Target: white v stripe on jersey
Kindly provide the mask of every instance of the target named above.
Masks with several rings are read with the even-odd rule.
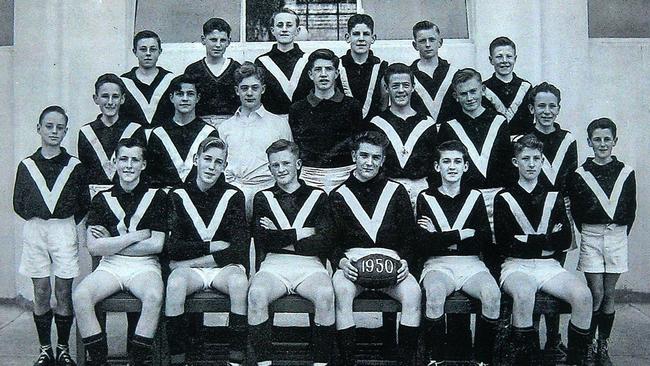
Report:
[[[272,192],[268,191],[263,191],[263,192],[276,219],[282,230],[295,229],[303,228],[306,220],[311,213],[319,197],[323,192],[318,190],[314,190],[303,204],[295,218],[293,224],[290,224],[289,221],[276,198],[274,197]]]
[[[367,214],[357,199],[347,186],[343,185],[337,190],[342,196],[358,221],[373,241],[376,242],[376,238],[384,218],[389,203],[399,185],[400,184],[390,181],[388,181],[380,196],[371,218]]]
[[[452,227],[450,225],[447,218],[437,200],[434,196],[423,194],[423,196],[431,209],[442,231],[461,230],[465,224],[477,200],[480,196],[480,192],[472,190],[466,199]]]
[[[53,187],[51,191],[49,190],[45,179],[33,160],[30,158],[23,160],[23,164],[26,166],[40,193],[42,198],[51,214],[53,214],[62,192],[73,170],[81,162],[77,159],[71,157],[56,179]]]
[[[487,177],[487,171],[489,160],[497,135],[499,129],[501,125],[505,120],[505,117],[500,116],[496,116],[491,124],[481,149],[480,154],[477,149],[459,122],[454,120],[448,122],[450,126],[454,131],[459,139],[467,149],[470,157],[474,164],[484,177]]]
[[[89,142],[101,164],[103,170],[107,178],[112,180],[115,174],[115,169],[111,167],[112,161],[114,157],[114,151],[109,159],[104,148],[90,125],[83,125],[80,130]],[[125,129],[121,135],[119,140],[131,137],[136,130],[142,126],[135,123],[130,123]]]
[[[295,64],[290,79],[288,79],[282,71],[269,56],[263,56],[259,57],[259,60],[276,79],[282,88],[286,96],[291,100],[300,80],[300,78],[308,60],[308,55],[304,54]]]
[[[414,88],[415,90],[421,98],[427,109],[434,120],[437,120],[440,110],[443,99],[451,83],[455,71],[450,67],[445,77],[439,87],[434,98],[433,99],[416,75],[415,79]]]
[[[102,193],[110,209],[118,220],[117,229],[120,235],[124,235],[129,232],[133,232],[137,230],[137,227],[150,205],[154,197],[157,190],[155,189],[149,189],[143,196],[138,205],[134,213],[129,220],[129,226],[127,227],[125,222],[126,214],[116,197],[112,196],[111,191],[104,192]]]
[[[552,162],[545,156],[542,165],[542,170],[551,183],[551,184],[555,184],[556,179],[562,164],[565,156],[571,144],[571,143],[575,141],[574,137],[569,133],[567,133],[561,143]]]
[[[371,123],[376,125],[386,134],[392,145],[395,151],[401,167],[404,168],[410,157],[417,142],[421,136],[426,130],[435,125],[435,120],[430,117],[419,122],[412,130],[405,143],[403,143],[400,137],[391,124],[384,119],[376,115],[371,121]]]
[[[630,166],[624,165],[623,169],[620,172],[616,180],[610,196],[608,197],[595,178],[590,172],[585,171],[583,167],[579,167],[576,171],[583,179],[590,189],[594,194],[605,211],[610,218],[613,220],[623,188],[624,183],[633,170]]]
[[[367,115],[370,109],[376,84],[381,63],[379,63],[374,65],[372,69],[367,92],[362,109],[362,116],[364,119]],[[351,89],[347,75],[346,69],[341,64],[339,68],[339,74],[345,96],[354,97],[352,93]]]
[[[234,196],[236,191],[232,189],[227,189],[220,200],[207,227],[205,223],[198,212],[194,204],[187,193],[184,189],[179,189],[174,191],[181,199],[184,207],[189,217],[190,217],[197,232],[203,241],[212,241],[214,236],[222,221],[230,200]]]
[[[518,203],[510,193],[506,192],[501,195],[506,201],[513,215],[525,234],[527,235],[538,234],[547,234],[551,214],[558,194],[557,192],[548,192],[544,202],[543,211],[537,230],[535,230]]]
[[[232,59],[227,57],[225,61],[220,68],[217,73],[214,73],[213,71],[204,59],[204,64],[208,69],[213,76],[217,78],[221,76],[230,65],[232,63]]]
[[[183,159],[166,131],[161,127],[155,128],[153,131],[160,139],[175,167],[180,179],[184,182],[189,174],[193,165],[193,156],[198,150],[199,144],[215,130],[211,125],[205,125],[195,138],[185,158]]]
[[[168,73],[163,78],[155,89],[150,101],[148,101],[136,85],[133,80],[126,77],[121,77],[126,87],[141,108],[148,123],[151,124],[160,100],[165,97],[165,92],[169,86],[174,76],[172,73]]]
[[[519,107],[523,102],[527,92],[531,88],[530,84],[526,82],[522,82],[510,106],[506,107],[496,94],[493,91],[486,87],[485,90],[485,96],[493,105],[498,112],[506,116],[508,122],[512,119],[517,112]]]

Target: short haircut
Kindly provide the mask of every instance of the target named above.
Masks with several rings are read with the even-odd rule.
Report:
[[[409,75],[412,83],[414,83],[414,75],[410,67],[402,63],[393,63],[388,66],[384,74],[384,81],[388,86],[391,75],[401,74],[405,74]]]
[[[143,39],[152,38],[156,40],[159,48],[161,48],[161,40],[157,33],[154,32],[150,30],[144,30],[139,32],[134,36],[133,41],[133,49],[135,50],[137,47],[138,42]]]
[[[61,107],[57,105],[52,105],[47,107],[41,112],[39,116],[38,123],[41,124],[43,119],[48,113],[55,112],[61,114],[64,118],[67,127],[68,121],[68,116],[65,110]]]
[[[95,90],[95,94],[97,94],[101,86],[108,83],[117,84],[120,89],[120,91],[123,95],[126,91],[126,87],[122,79],[115,74],[111,73],[107,73],[98,77],[94,85]]]
[[[128,138],[123,138],[119,140],[115,148],[114,152],[116,159],[119,155],[119,150],[123,147],[128,148],[139,147],[141,150],[143,159],[146,160],[147,153],[147,149],[145,143],[139,138],[130,137]]]
[[[322,59],[324,60],[328,60],[332,62],[334,67],[338,69],[340,60],[332,50],[328,49],[321,48],[314,51],[309,55],[308,59],[307,68],[311,69],[316,60]]]
[[[464,144],[457,140],[448,140],[439,145],[436,149],[436,161],[439,161],[442,155],[442,152],[449,151],[456,151],[461,153],[464,161],[467,162],[469,158],[468,157],[468,153],[467,149]]]
[[[514,42],[510,39],[509,38],[504,36],[501,36],[496,38],[490,43],[489,48],[490,55],[491,57],[492,53],[496,47],[504,46],[508,46],[512,47],[516,55],[516,46]]]
[[[440,35],[440,30],[438,26],[434,23],[430,21],[426,20],[418,22],[412,27],[413,39],[415,40],[419,31],[432,29],[435,30],[438,35]]]
[[[452,79],[452,88],[455,90],[458,84],[466,82],[472,79],[475,79],[482,83],[482,78],[480,73],[475,70],[471,68],[465,68],[455,72]]]
[[[593,133],[597,129],[609,129],[612,133],[613,138],[616,138],[617,134],[617,128],[615,123],[611,119],[606,117],[602,117],[594,120],[589,124],[587,128],[588,138],[591,138]]]
[[[374,32],[374,21],[370,15],[364,14],[354,14],[348,19],[347,24],[347,29],[348,33],[351,32],[352,28],[359,24],[364,24],[368,26],[373,34]]]
[[[220,18],[211,18],[204,23],[202,28],[204,36],[216,30],[217,31],[225,32],[230,39],[231,32],[231,26],[224,19]]]
[[[273,27],[274,25],[274,19],[276,15],[283,13],[294,15],[296,19],[296,26],[300,26],[300,19],[298,14],[293,10],[289,8],[285,7],[284,7],[276,11],[271,15],[270,20],[270,26]]]
[[[295,142],[284,139],[279,139],[271,144],[266,150],[267,157],[274,153],[284,151],[288,151],[292,154],[297,158],[299,157],[299,151],[300,153],[299,147]]]
[[[174,77],[170,83],[169,91],[171,95],[172,94],[181,90],[181,84],[193,84],[198,92],[199,88],[199,81],[196,79],[186,74],[181,74],[181,75]]]
[[[543,83],[537,85],[530,90],[529,95],[529,104],[534,105],[535,98],[537,94],[545,92],[546,93],[550,93],[556,96],[559,105],[561,98],[561,94],[559,89],[552,84],[545,82],[541,82]]]
[[[354,136],[351,143],[351,148],[353,151],[357,151],[362,143],[365,143],[381,147],[384,154],[386,149],[389,144],[389,141],[386,136],[382,133],[377,131],[364,131]]]
[[[225,151],[227,157],[228,147],[226,142],[220,138],[212,136],[208,136],[201,142],[197,150],[196,156],[199,156],[211,148],[216,148]]]
[[[260,67],[249,61],[245,61],[240,67],[235,70],[234,75],[234,79],[237,86],[245,78],[253,76],[257,77],[261,84],[264,85],[266,77],[264,69]]]
[[[515,157],[522,152],[524,148],[535,149],[543,153],[543,149],[544,145],[534,134],[530,133],[525,135],[516,141],[513,148],[514,154]]]

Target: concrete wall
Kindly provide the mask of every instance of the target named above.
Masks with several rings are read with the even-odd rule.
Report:
[[[650,226],[646,218],[650,213],[650,199],[644,183],[649,180],[650,162],[640,158],[649,152],[650,130],[644,123],[650,108],[643,97],[649,95],[650,41],[590,40],[587,33],[587,1],[535,0],[468,0],[469,40],[446,40],[441,51],[442,56],[458,67],[476,67],[486,78],[493,72],[488,61],[488,44],[495,36],[506,35],[518,44],[517,74],[535,83],[546,80],[555,84],[562,90],[562,108],[559,121],[578,136],[581,160],[590,154],[586,146],[585,126],[595,117],[610,116],[621,126],[619,146],[614,150],[620,159],[636,167],[639,190],[638,220],[631,234],[630,249],[630,272],[622,277],[621,287],[644,292],[650,291],[650,282],[643,280],[650,275],[648,250],[641,238],[650,237]],[[16,37],[13,52],[13,68],[3,61],[8,57],[0,47],[0,98],[11,91],[2,87],[15,81],[14,96],[4,100],[14,100],[15,109],[0,104],[0,120],[10,120],[1,116],[13,116],[13,134],[1,134],[2,149],[10,149],[5,165],[13,169],[22,158],[33,151],[38,141],[33,131],[39,111],[47,105],[56,103],[64,106],[71,115],[70,132],[64,145],[75,146],[78,128],[97,114],[97,107],[91,102],[92,84],[97,75],[106,72],[123,72],[136,62],[130,51],[130,38],[133,31],[134,0],[120,2],[56,0],[46,0],[38,3],[16,2]],[[164,44],[160,64],[175,72],[182,72],[185,66],[203,56],[203,47],[197,43]],[[378,41],[373,47],[377,55],[390,61],[410,62],[417,57],[408,40],[402,41]],[[227,54],[240,61],[253,59],[271,46],[264,43],[232,43]],[[14,294],[14,283],[9,277],[17,268],[1,263],[0,298]],[[327,46],[341,55],[347,48],[345,42],[302,42],[301,47],[307,51]],[[12,252],[12,244],[20,242],[20,225],[3,229],[5,252]],[[0,201],[3,223],[19,223],[17,219],[10,221],[10,202],[5,195]],[[17,275],[15,286],[18,293],[31,298],[29,281]],[[0,189],[10,188],[14,173],[2,175]],[[576,255],[572,255],[568,266],[574,265]],[[35,19],[44,27],[33,28]],[[16,254],[20,253],[20,246],[16,244]]]

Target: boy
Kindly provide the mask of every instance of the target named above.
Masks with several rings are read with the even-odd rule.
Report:
[[[532,85],[527,81],[518,77],[513,71],[517,59],[515,42],[506,37],[498,37],[491,42],[489,48],[490,55],[489,60],[493,66],[495,71],[490,79],[486,80],[483,84],[486,87],[485,92],[485,104],[493,108],[498,112],[506,117],[509,125],[509,129],[512,136],[521,135],[531,132],[533,124],[533,119],[531,115],[527,113],[525,106],[521,106],[527,102],[527,94]]]
[[[275,183],[273,177],[268,168],[268,159],[264,151],[274,142],[280,139],[292,140],[291,130],[286,119],[266,111],[261,102],[262,96],[265,92],[265,74],[263,69],[250,62],[246,62],[234,72],[235,90],[242,104],[232,117],[222,123],[218,128],[219,136],[229,145],[228,164],[225,170],[226,181],[242,190],[246,199],[246,208],[247,218],[251,219],[253,198],[258,191],[272,187]]]
[[[592,298],[587,286],[574,275],[565,270],[554,257],[557,252],[568,248],[571,241],[571,230],[562,197],[558,192],[552,191],[540,184],[538,179],[543,163],[543,144],[533,135],[526,135],[515,143],[513,165],[517,168],[519,175],[517,183],[496,195],[494,214],[496,241],[501,252],[506,258],[501,270],[500,285],[513,300],[513,310],[511,332],[511,340],[513,364],[529,364],[531,355],[539,346],[533,324],[533,311],[536,291],[543,291],[570,304],[572,313],[568,329],[568,352],[567,363],[583,365],[589,348],[589,332]]]
[[[336,270],[333,279],[336,303],[336,326],[338,333],[339,349],[345,365],[353,365],[356,354],[356,328],[353,316],[353,299],[367,289],[355,283],[359,274],[352,262],[371,253],[381,253],[392,257],[402,263],[397,272],[397,284],[378,290],[399,301],[402,308],[399,330],[399,365],[413,365],[417,346],[418,332],[420,321],[421,291],[416,279],[410,272],[408,261],[411,257],[411,246],[414,240],[415,223],[407,192],[402,186],[385,178],[379,171],[385,160],[385,152],[388,142],[384,135],[375,131],[368,131],[355,136],[352,143],[352,157],[356,167],[347,180],[330,195],[330,203],[335,223],[334,248],[331,261]]]
[[[162,51],[160,38],[154,31],[145,30],[137,33],[134,37],[132,51],[138,60],[138,66],[120,76],[127,89],[125,101],[122,111],[125,119],[138,122],[146,126],[150,129],[155,127],[168,120],[174,113],[173,106],[166,97],[168,93],[168,88],[174,76],[171,72],[156,65]]]
[[[93,198],[87,224],[87,244],[90,255],[103,257],[96,269],[79,283],[73,294],[73,298],[79,331],[87,351],[94,365],[105,365],[107,356],[107,345],[106,334],[101,328],[95,313],[95,305],[115,292],[128,291],[142,302],[142,310],[134,335],[130,341],[129,365],[142,366],[150,354],[162,304],[164,287],[157,255],[162,251],[167,228],[165,220],[160,219],[166,215],[166,196],[162,190],[148,188],[142,177],[142,173],[147,166],[146,149],[142,141],[130,137],[118,142],[115,152],[115,164],[119,181],[108,191],[101,192]]]
[[[475,357],[479,363],[492,363],[494,345],[500,310],[500,289],[485,264],[479,259],[480,252],[491,243],[491,232],[484,203],[479,191],[465,188],[461,185],[462,176],[468,170],[467,149],[458,141],[447,141],[438,146],[435,171],[440,173],[442,184],[419,194],[417,212],[421,238],[418,242],[418,257],[423,258],[424,266],[419,280],[426,292],[425,333],[424,337],[430,364],[435,365],[444,358],[445,336],[444,308],[445,300],[452,292],[460,290],[481,301],[482,313],[477,320],[475,342]]]
[[[166,248],[172,271],[168,278],[165,305],[165,312],[170,330],[170,352],[173,364],[185,362],[184,356],[187,349],[187,326],[184,315],[184,304],[187,296],[198,291],[209,289],[215,289],[230,296],[231,309],[229,325],[232,337],[229,358],[230,365],[241,364],[244,358],[246,341],[246,299],[248,288],[248,279],[243,265],[250,239],[245,219],[244,198],[242,193],[223,179],[222,173],[226,166],[227,146],[224,141],[216,137],[206,137],[199,146],[193,162],[197,170],[196,179],[189,180],[181,187],[173,189],[169,194],[169,213],[168,223],[170,235]]]
[[[95,83],[95,93],[92,100],[99,106],[101,114],[92,122],[86,124],[80,128],[77,146],[80,160],[86,169],[86,180],[91,186],[100,185],[104,186],[114,184],[115,168],[113,164],[113,157],[108,155],[114,151],[118,141],[124,138],[135,137],[145,141],[145,135],[141,124],[129,121],[120,117],[120,109],[125,99],[125,86],[121,79],[115,74],[104,74],[99,77]],[[97,189],[92,189],[95,194]]]
[[[340,58],[341,62],[339,69],[339,80],[341,88],[345,94],[358,100],[362,106],[362,117],[369,120],[387,107],[386,92],[382,86],[382,78],[387,67],[388,63],[375,56],[370,48],[377,38],[374,32],[374,22],[371,16],[364,14],[354,14],[348,19],[345,40],[350,44],[350,48],[345,55]]]
[[[49,106],[41,112],[36,129],[41,139],[41,147],[32,155],[22,160],[17,170],[13,199],[14,210],[22,219],[26,220],[23,232],[23,249],[18,273],[32,278],[34,290],[34,307],[33,316],[37,331],[40,345],[40,354],[34,366],[75,366],[74,361],[70,358],[68,342],[73,319],[71,294],[73,279],[79,275],[78,242],[84,227],[83,219],[87,211],[89,200],[88,191],[84,184],[84,172],[80,161],[66,152],[61,143],[67,132],[68,116],[60,106]],[[50,276],[53,272],[55,276],[55,294],[58,307],[53,311],[50,306],[51,291]],[[55,358],[51,343],[51,325],[53,316],[58,336]]]
[[[255,64],[263,68],[268,76],[266,93],[262,96],[262,103],[269,112],[280,115],[286,115],[292,102],[305,98],[313,86],[307,74],[307,56],[294,41],[300,30],[299,17],[294,11],[288,8],[282,8],[271,16],[270,20],[271,32],[277,41],[270,51],[260,56],[255,60]]]
[[[173,105],[175,110],[174,115],[171,120],[153,130],[148,142],[149,156],[149,166],[151,185],[155,187],[170,187],[180,185],[187,180],[193,166],[193,158],[201,142],[208,136],[219,137],[216,129],[197,117],[195,111],[196,104],[200,99],[197,86],[197,81],[185,75],[181,75],[174,78],[170,85],[169,99]]]
[[[615,287],[620,275],[628,270],[627,258],[628,236],[635,219],[636,203],[636,183],[634,170],[611,154],[618,141],[616,124],[609,118],[600,118],[591,122],[587,127],[588,143],[594,152],[594,158],[589,158],[570,176],[568,186],[571,203],[571,211],[582,237],[578,266],[578,270],[584,272],[593,297],[593,315],[591,337],[598,331],[596,359],[599,365],[611,365],[608,353],[608,339],[610,335],[615,315]]]
[[[226,21],[220,18],[212,18],[203,24],[203,34],[200,41],[205,47],[206,57],[187,66],[184,73],[199,82],[199,92],[201,99],[196,106],[196,113],[207,123],[216,127],[221,122],[234,114],[238,106],[239,99],[235,93],[236,84],[232,74],[240,66],[238,62],[224,56],[227,48],[230,44],[231,27]]]
[[[272,322],[269,318],[268,307],[271,302],[285,295],[295,293],[313,302],[315,309],[313,340],[313,365],[329,364],[333,342],[335,317],[334,310],[334,291],[331,278],[324,265],[333,245],[331,236],[333,224],[325,192],[307,185],[297,178],[301,164],[298,147],[295,143],[282,139],[271,144],[266,151],[268,155],[269,169],[276,180],[276,186],[258,193],[255,198],[253,227],[257,255],[262,261],[259,270],[252,279],[248,298],[251,342],[257,356],[258,365],[269,365],[271,361],[271,330]]]
[[[346,180],[350,172],[354,167],[350,159],[350,155],[346,145],[348,139],[361,129],[361,107],[358,101],[345,95],[336,87],[335,82],[338,75],[339,59],[330,49],[318,49],[309,55],[307,69],[314,88],[306,98],[295,103],[289,108],[289,122],[294,140],[301,147],[303,167],[300,178],[310,185],[323,189],[328,192]]]
[[[429,187],[426,178],[433,171],[435,158],[433,149],[436,145],[436,135],[435,120],[428,116],[417,112],[411,107],[411,97],[413,92],[414,76],[409,66],[399,63],[389,65],[384,75],[384,81],[387,86],[390,103],[390,108],[372,119],[370,129],[379,131],[385,134],[390,142],[389,147],[386,152],[386,159],[383,170],[386,176],[402,184],[408,192],[413,210],[415,210],[417,197],[419,193]]]
[[[420,21],[413,26],[413,47],[419,54],[420,58],[414,61],[410,66],[416,79],[415,90],[412,100],[413,108],[419,112],[430,116],[439,124],[454,118],[459,111],[452,94],[451,81],[455,71],[447,61],[438,56],[438,52],[443,42],[438,25],[429,21]]]

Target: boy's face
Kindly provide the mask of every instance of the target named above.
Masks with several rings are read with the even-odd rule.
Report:
[[[462,82],[455,86],[453,94],[455,98],[460,104],[463,110],[464,111],[469,113],[474,111],[481,106],[481,102],[485,87],[482,84],[477,78],[472,78],[464,82]]]
[[[313,64],[309,71],[309,76],[314,83],[316,89],[323,91],[326,91],[334,88],[335,81],[339,74],[338,69],[336,68],[331,60],[320,59],[316,59]]]
[[[269,164],[269,169],[277,184],[285,186],[298,180],[298,172],[302,165],[302,161],[288,150],[284,150],[273,153],[268,156]]]
[[[596,158],[601,160],[608,159],[612,154],[613,147],[616,146],[618,138],[613,136],[612,131],[608,128],[604,129],[595,129],[592,133],[588,140],[588,144],[593,150]]]
[[[356,54],[364,54],[368,53],[372,44],[376,41],[376,36],[373,32],[368,25],[361,23],[355,25],[345,36],[346,42],[350,43],[351,51]]]
[[[560,106],[557,97],[553,93],[547,92],[542,92],[536,94],[532,105],[529,105],[529,111],[534,115],[535,123],[538,123],[542,126],[547,127],[551,127],[555,121],[560,111]]]
[[[261,97],[265,90],[265,87],[258,78],[257,76],[249,76],[244,78],[235,89],[237,95],[239,96],[242,106],[251,110],[255,110],[259,108],[261,104]]]
[[[194,164],[197,168],[197,179],[208,185],[213,185],[218,179],[227,166],[226,156],[227,154],[225,150],[212,146],[194,157]]]
[[[385,157],[381,147],[379,146],[367,143],[361,143],[358,149],[352,152],[352,158],[356,166],[355,169],[358,177],[364,182],[370,180],[376,176],[379,172],[380,167],[384,164]]]
[[[414,89],[414,86],[412,82],[410,74],[394,74],[389,77],[389,82],[387,86],[391,104],[402,107],[410,105],[411,96]]]
[[[438,57],[438,51],[442,44],[442,39],[438,33],[435,29],[425,29],[417,32],[415,39],[412,44],[413,46],[419,53],[420,58],[425,59],[430,59]]]
[[[520,179],[523,179],[528,181],[532,181],[536,180],[540,173],[544,159],[541,151],[537,149],[533,149],[526,147],[512,159],[512,162],[518,169]]]
[[[230,43],[230,39],[226,32],[221,31],[217,30],[214,30],[208,34],[201,37],[201,43],[205,46],[206,50],[206,54],[214,58],[222,58],[226,50]]]
[[[496,73],[502,76],[506,76],[510,75],[513,71],[516,61],[517,57],[515,51],[512,46],[507,45],[505,46],[501,46],[495,47],[491,54],[489,58],[490,62],[494,67],[495,73]]]
[[[115,158],[115,165],[117,173],[121,182],[129,183],[137,181],[140,177],[142,172],[146,167],[146,161],[144,158],[142,148],[135,146],[133,147],[122,147],[119,149]]]
[[[137,47],[133,51],[139,62],[139,66],[146,69],[155,67],[157,63],[159,57],[162,51],[158,44],[157,40],[154,38],[142,38],[137,43]]]
[[[182,114],[186,114],[191,112],[194,110],[199,99],[199,95],[196,88],[195,84],[187,83],[181,83],[180,90],[173,91],[170,97],[170,99],[176,111]]]
[[[434,163],[434,169],[440,173],[443,183],[454,183],[460,181],[464,172],[468,171],[468,165],[463,156],[462,152],[458,151],[441,151],[439,160]]]
[[[125,102],[125,97],[119,85],[112,83],[105,83],[100,85],[95,95],[93,95],[93,99],[96,105],[98,105],[102,114],[107,117],[113,117],[119,114],[120,106]]]
[[[37,131],[41,138],[42,146],[60,146],[60,145],[68,130],[65,118],[62,114],[53,111],[45,114],[41,120],[37,125]]]
[[[276,41],[280,44],[290,44],[293,42],[299,31],[299,27],[297,26],[296,17],[295,15],[288,13],[279,13],[274,17],[273,24],[271,31],[272,35],[276,38]]]

